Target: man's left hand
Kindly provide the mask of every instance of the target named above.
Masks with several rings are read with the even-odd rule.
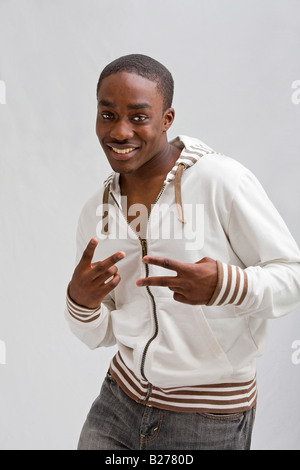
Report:
[[[192,305],[206,305],[211,298],[216,288],[218,277],[216,260],[206,257],[195,263],[184,263],[166,258],[150,256],[146,255],[143,259],[144,263],[160,266],[178,273],[174,276],[165,276],[149,277],[140,279],[136,282],[137,286],[160,286],[167,287],[174,292],[173,298],[177,301]]]

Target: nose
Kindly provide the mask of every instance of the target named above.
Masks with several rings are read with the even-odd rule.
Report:
[[[111,127],[110,134],[111,138],[112,138],[119,141],[124,141],[129,139],[133,137],[134,133],[132,129],[131,125],[129,121],[124,119],[118,119],[113,122]]]

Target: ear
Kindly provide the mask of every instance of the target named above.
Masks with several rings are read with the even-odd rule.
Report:
[[[173,123],[175,118],[175,112],[174,108],[169,108],[164,112],[163,117],[163,128],[164,132],[167,132]]]

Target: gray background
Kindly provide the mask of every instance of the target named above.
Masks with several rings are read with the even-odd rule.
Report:
[[[185,134],[199,138],[215,149],[239,160],[256,174],[285,220],[296,240],[300,242],[299,199],[299,137],[300,105],[292,102],[292,83],[300,78],[300,0],[91,0],[0,0],[0,79],[6,83],[6,104],[0,106],[0,257],[0,339],[6,343],[6,365],[0,365],[0,449],[74,449],[86,414],[100,387],[114,349],[104,349],[91,352],[69,332],[63,315],[66,286],[74,269],[76,224],[81,206],[111,171],[95,135],[96,100],[95,91],[99,73],[108,62],[124,54],[137,52],[150,55],[163,62],[173,73],[176,86],[175,99],[176,119],[169,135]],[[300,366],[292,363],[292,343],[300,337],[300,310],[271,322],[268,349],[258,363],[259,402],[252,449],[300,449]]]

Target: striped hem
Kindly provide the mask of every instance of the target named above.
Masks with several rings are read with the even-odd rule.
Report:
[[[126,366],[119,352],[118,352],[111,361],[110,372],[123,391],[134,400],[139,403],[158,408],[172,411],[183,412],[213,413],[218,414],[230,414],[249,410],[256,404],[257,396],[256,378],[248,382],[216,384],[166,388],[159,388],[148,383],[147,381],[138,379],[136,375]]]
[[[84,323],[88,323],[95,320],[100,317],[100,313],[101,307],[99,307],[95,309],[89,309],[85,307],[79,305],[74,302],[70,297],[67,290],[66,300],[66,304],[67,310],[70,316],[79,321]]]
[[[249,284],[247,272],[237,266],[233,266],[219,261],[217,259],[218,277],[217,285],[212,297],[207,305],[210,306],[215,305],[219,306],[229,304],[240,306],[246,298],[248,292]]]

